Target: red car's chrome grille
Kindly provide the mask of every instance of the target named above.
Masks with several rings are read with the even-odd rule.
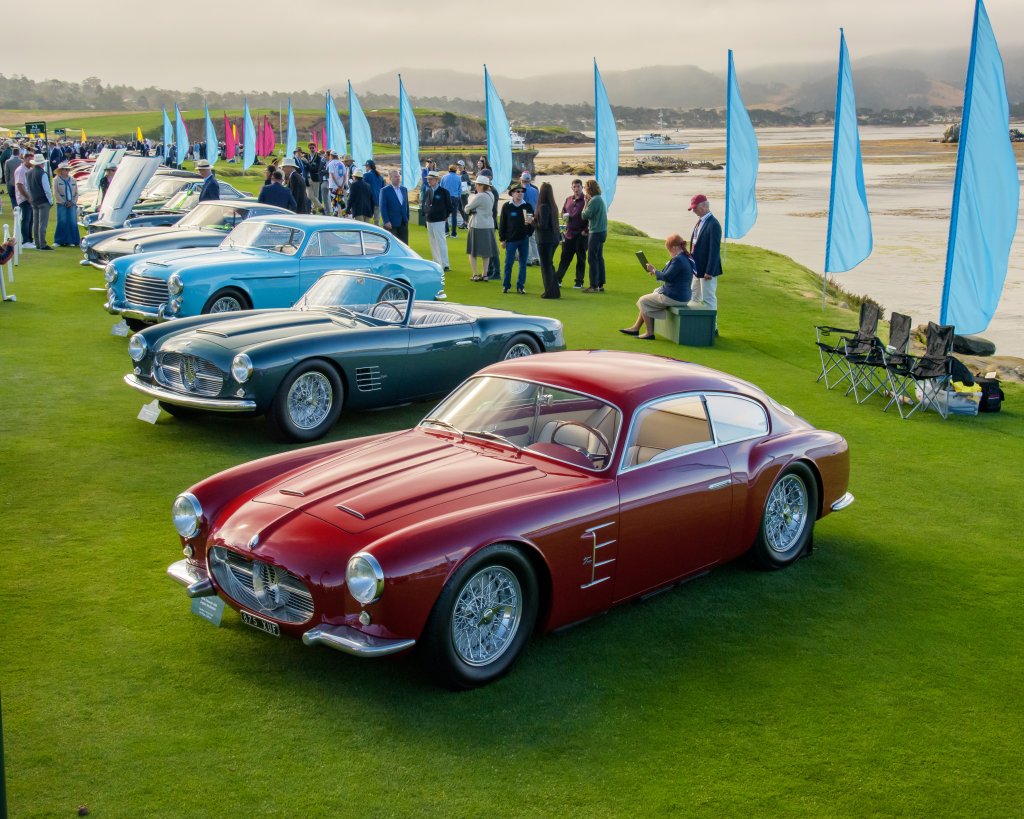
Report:
[[[217,583],[224,592],[243,607],[283,622],[292,623],[304,623],[312,617],[314,609],[312,595],[300,579],[286,570],[258,560],[249,560],[243,556],[221,547],[214,547],[208,554],[208,565]]]
[[[174,352],[157,353],[154,371],[154,376],[159,383],[176,391],[210,397],[219,396],[224,383],[224,374],[215,366],[206,360],[189,355],[184,355]]]
[[[128,302],[135,305],[147,306],[155,308],[162,304],[167,302],[169,298],[166,280],[132,273],[127,275],[125,283],[125,297]]]

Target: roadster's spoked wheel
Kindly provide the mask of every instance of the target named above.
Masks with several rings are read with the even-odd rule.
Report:
[[[451,635],[454,648],[461,659],[469,665],[478,666],[489,664],[501,656],[511,644],[521,623],[522,590],[518,580],[513,572],[502,566],[491,566],[480,571],[464,585],[456,601],[451,623]]]
[[[765,515],[765,537],[768,547],[776,553],[783,554],[790,550],[798,540],[807,523],[808,507],[808,497],[805,485],[795,474],[789,474],[782,478],[772,489],[767,500]]]
[[[266,417],[277,435],[285,440],[304,442],[315,440],[327,433],[337,420],[340,413],[343,400],[343,387],[339,376],[332,366],[325,361],[312,360],[298,365],[283,379]]]
[[[537,342],[531,336],[521,334],[514,337],[507,343],[502,352],[500,360],[509,360],[528,356],[536,354],[540,352],[540,348]]]
[[[788,566],[804,554],[812,540],[814,523],[818,509],[818,493],[816,480],[809,467],[802,463],[796,463],[787,468],[777,479],[769,491],[765,501],[760,531],[750,553],[754,564],[763,569],[776,569]]]
[[[506,673],[518,658],[529,639],[536,621],[540,595],[536,576],[530,562],[518,548],[509,544],[498,543],[483,548],[465,561],[444,586],[424,629],[419,649],[428,671],[452,688],[466,689],[492,682]]]

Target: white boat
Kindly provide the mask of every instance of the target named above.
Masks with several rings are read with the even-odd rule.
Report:
[[[526,141],[524,136],[511,129],[510,130],[511,150],[526,150]]]
[[[665,134],[652,132],[639,136],[634,139],[634,151],[672,151],[685,150],[689,148],[689,143],[673,142],[671,138]],[[659,111],[659,127],[664,128],[663,114]]]
[[[673,142],[670,137],[657,133],[648,133],[634,138],[634,151],[672,151],[685,150],[689,148],[689,144],[685,143]]]

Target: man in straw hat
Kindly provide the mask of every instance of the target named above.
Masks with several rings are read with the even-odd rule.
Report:
[[[213,173],[212,167],[209,161],[205,159],[198,159],[195,164],[195,171],[203,178],[204,182],[199,198],[198,202],[220,200],[220,188],[219,183]]]
[[[295,201],[295,213],[300,214],[308,214],[310,210],[310,205],[306,189],[305,181],[294,158],[288,156],[282,163],[282,172],[286,177],[286,186],[291,193]]]
[[[49,177],[45,169],[48,159],[42,154],[35,154],[32,160],[32,166],[26,176],[26,186],[32,207],[33,235],[33,241],[37,250],[46,251],[53,249],[47,242],[47,232],[52,204],[52,190]]]

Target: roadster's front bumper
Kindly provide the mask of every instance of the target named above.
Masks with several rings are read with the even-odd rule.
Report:
[[[167,403],[188,408],[217,412],[235,413],[256,411],[256,402],[248,399],[230,399],[208,398],[183,394],[158,386],[146,383],[133,374],[128,374],[123,377],[126,384],[148,396]]]

